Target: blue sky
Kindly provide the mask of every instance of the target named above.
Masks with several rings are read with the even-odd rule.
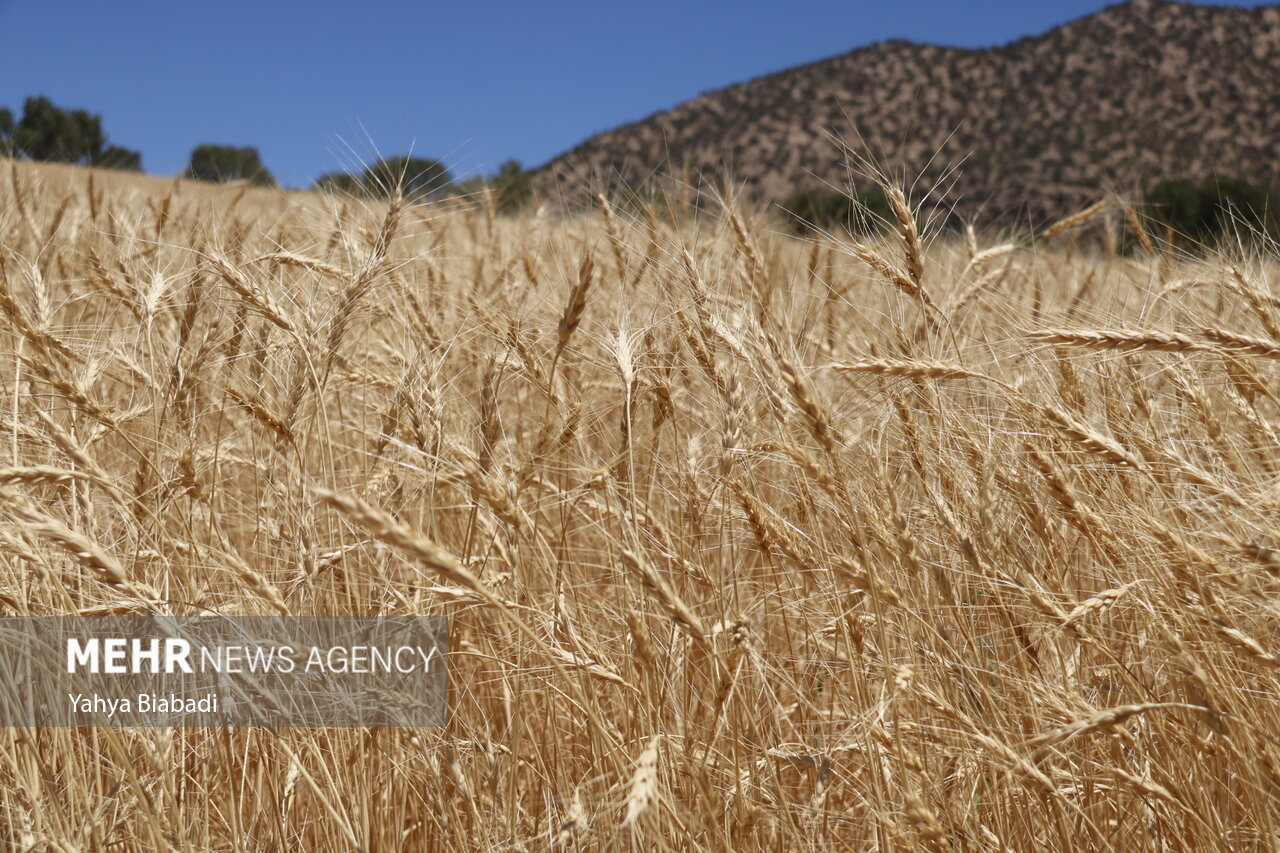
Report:
[[[173,175],[185,166],[191,147],[204,142],[256,146],[281,183],[302,187],[323,171],[358,168],[359,161],[407,150],[445,160],[458,175],[488,173],[510,156],[534,167],[597,132],[646,116],[709,90],[892,37],[960,46],[986,46],[1037,33],[1110,4],[1096,0],[911,0],[856,2],[793,0],[787,3],[650,0],[643,2],[491,2],[487,0],[344,2],[129,0],[0,0],[0,104],[19,112],[24,96],[44,93],[61,106],[84,107],[103,115],[110,141],[142,151],[147,172]]]

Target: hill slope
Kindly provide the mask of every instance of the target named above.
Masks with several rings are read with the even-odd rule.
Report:
[[[673,109],[596,136],[547,164],[538,173],[542,187],[555,196],[622,180],[635,186],[657,172],[700,176],[717,184],[727,176],[757,198],[778,199],[797,189],[846,183],[846,158],[831,135],[896,172],[922,177],[919,187],[950,186],[945,201],[967,213],[1052,215],[1094,196],[1100,187],[1132,187],[1166,175],[1204,175],[1218,170],[1280,185],[1280,5],[1251,9],[1200,6],[1160,0],[1135,0],[998,48],[970,50],[891,41],[705,94]]]

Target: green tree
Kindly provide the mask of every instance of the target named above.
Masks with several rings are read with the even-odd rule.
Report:
[[[105,142],[105,135],[102,130],[100,117],[81,109],[65,111],[57,107],[45,97],[27,98],[23,116],[15,131],[20,149],[34,159],[53,162],[84,163],[101,150]]]
[[[141,153],[115,145],[110,145],[94,156],[91,162],[94,166],[122,171],[138,172],[142,170]]]
[[[12,137],[15,127],[15,121],[12,111],[7,108],[0,107],[0,156],[12,156],[13,152],[12,143]]]
[[[802,190],[787,196],[779,205],[793,229],[799,233],[807,233],[815,230],[830,231],[845,231],[857,234],[878,230],[883,223],[893,217],[892,207],[882,189],[878,187],[869,190],[854,190],[851,194],[825,190]]]
[[[475,175],[460,181],[456,180],[451,184],[448,193],[450,197],[468,200],[474,202],[479,200],[488,187],[488,183],[483,176]]]
[[[25,99],[23,114],[14,131],[14,146],[24,155],[34,160],[60,162],[76,162],[71,152],[82,147],[81,139],[88,128],[84,127],[85,111],[78,111],[74,119],[68,112],[55,106],[49,98],[42,96],[36,96]]]
[[[390,198],[398,188],[406,199],[412,202],[420,202],[437,200],[447,194],[453,185],[453,179],[447,167],[439,160],[412,157],[407,155],[399,155],[379,160],[366,168],[360,178],[361,186],[371,195]]]
[[[606,195],[610,203],[615,209],[633,217],[642,218],[655,213],[670,201],[658,186],[651,182],[632,184],[620,181],[610,189]]]
[[[1229,235],[1240,234],[1280,235],[1277,225],[1276,198],[1271,188],[1229,176],[1212,176],[1197,183],[1187,179],[1169,179],[1157,183],[1145,194],[1146,215],[1161,226],[1170,229],[1180,238],[1197,244],[1210,245]]]
[[[101,117],[82,109],[66,110],[58,107],[46,96],[33,96],[25,99],[22,118],[15,123],[11,112],[6,109],[0,117],[0,146],[10,154],[35,160],[83,165],[118,165],[123,168],[141,169],[141,153],[117,146],[108,146]]]
[[[516,212],[530,205],[536,196],[531,174],[525,170],[519,160],[511,159],[501,163],[489,184],[494,191],[498,210],[504,213]]]
[[[336,171],[322,174],[312,183],[312,189],[316,191],[382,198],[390,198],[399,189],[407,200],[414,202],[435,201],[447,195],[456,195],[463,186],[455,183],[447,167],[438,160],[400,155],[378,160],[368,166],[358,175]]]
[[[193,149],[184,176],[192,179],[215,182],[225,182],[245,180],[256,186],[276,186],[275,179],[262,163],[256,147],[241,147],[213,144],[202,144]]]
[[[363,185],[358,177],[346,172],[329,172],[321,175],[312,185],[312,189],[324,192],[353,195],[363,194]]]

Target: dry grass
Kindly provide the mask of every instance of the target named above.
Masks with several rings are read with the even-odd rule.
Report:
[[[793,241],[745,210],[695,222],[610,208],[562,221],[137,181],[5,164],[0,185],[0,614],[196,604],[228,611],[447,611],[451,620],[451,720],[444,729],[0,730],[0,830],[15,850],[891,850],[1273,850],[1280,842],[1280,684],[1276,600],[1280,588],[1277,264],[1265,258],[1112,257],[1071,242],[1090,210],[1032,249],[923,235],[900,194],[891,234],[858,246]]]

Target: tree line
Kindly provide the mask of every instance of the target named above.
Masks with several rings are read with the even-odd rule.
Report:
[[[502,213],[516,211],[534,199],[532,176],[515,159],[503,163],[492,176],[457,181],[442,161],[399,154],[377,160],[358,173],[328,172],[312,183],[311,190],[369,197],[390,197],[398,192],[413,202],[432,201],[447,197],[479,197],[486,194]],[[134,171],[142,171],[142,153],[109,142],[101,116],[84,109],[63,109],[44,96],[26,97],[20,119],[10,108],[0,107],[0,157]],[[182,177],[211,182],[244,181],[255,186],[276,187],[276,179],[263,163],[257,147],[204,143],[193,148]]]
[[[1188,248],[1213,245],[1226,241],[1250,243],[1260,240],[1280,240],[1280,195],[1271,187],[1233,176],[1213,175],[1202,179],[1170,178],[1161,180],[1148,187],[1133,208],[1146,228],[1172,244]],[[803,190],[790,195],[777,204],[788,228],[799,235],[819,231],[860,235],[877,233],[893,222],[894,215],[888,200],[878,187],[840,192],[829,190]],[[1122,235],[1122,249],[1132,249],[1136,236],[1128,229]]]
[[[518,211],[533,202],[535,193],[532,177],[519,161],[512,159],[501,164],[490,178],[476,177],[457,182],[444,162],[433,159],[399,155],[377,160],[357,174],[349,172],[331,172],[321,175],[313,185],[313,189],[326,192],[369,197],[388,198],[398,193],[411,202],[428,202],[450,197],[480,199],[487,196],[499,212],[508,213]]]
[[[1280,240],[1280,217],[1275,206],[1279,199],[1272,188],[1236,177],[1219,175],[1197,180],[1171,177],[1149,187],[1136,209],[1148,222],[1174,242],[1206,246],[1229,238],[1251,240],[1261,236]],[[516,160],[505,161],[492,176],[457,181],[441,160],[399,154],[377,160],[358,173],[332,172],[321,175],[312,185],[312,190],[356,196],[388,198],[398,193],[411,202],[428,202],[450,197],[483,199],[501,212],[514,212],[531,204],[536,196],[532,175]],[[141,172],[142,153],[110,142],[99,114],[56,106],[47,96],[26,97],[20,119],[8,108],[0,107],[0,156]],[[847,192],[807,190],[790,195],[778,204],[791,228],[801,233],[815,229],[870,233],[893,219],[892,209],[881,191],[874,188]],[[206,143],[193,148],[183,177],[210,182],[244,181],[257,186],[277,186],[256,147]]]

